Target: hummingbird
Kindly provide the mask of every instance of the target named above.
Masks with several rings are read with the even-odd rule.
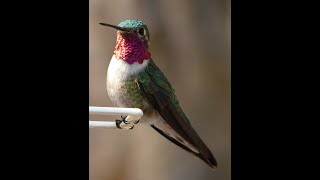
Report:
[[[166,77],[153,60],[149,51],[150,41],[150,35],[147,25],[140,20],[126,20],[117,25],[103,23],[99,24],[110,27],[117,30],[117,38],[114,52],[108,67],[107,78],[107,92],[111,100],[116,107],[135,108],[139,108],[143,111],[143,115],[140,120],[136,120],[129,116],[121,116],[121,120],[116,120],[117,127],[121,129],[133,129],[132,122],[135,124],[140,122],[152,127],[157,132],[176,145],[190,153],[201,159],[213,169],[217,168],[217,162],[210,150],[195,131],[186,115],[182,109],[180,104],[175,94],[175,91]]]

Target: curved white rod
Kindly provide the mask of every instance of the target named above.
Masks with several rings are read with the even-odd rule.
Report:
[[[92,115],[126,115],[130,116],[130,120],[131,119],[139,120],[143,115],[143,111],[141,109],[137,108],[129,108],[109,107],[105,107],[89,106],[89,114]],[[102,121],[89,121],[89,128],[106,128],[117,129],[115,121],[108,121],[110,122]]]

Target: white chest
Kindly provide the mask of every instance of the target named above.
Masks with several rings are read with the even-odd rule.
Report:
[[[119,60],[114,57],[116,56],[113,56],[111,60],[108,68],[107,79],[108,83],[121,82],[130,79],[130,78],[135,76],[145,69],[148,64],[149,60],[145,60],[142,64],[140,64],[137,62],[130,64],[122,60]]]
[[[138,74],[145,69],[148,64],[149,61],[147,60],[140,64],[137,62],[130,64],[122,60],[118,60],[113,56],[111,60],[108,68],[107,79],[107,87],[108,95],[115,105],[125,107],[131,104],[130,97],[129,99],[128,89],[124,88],[126,83],[128,86],[128,82],[133,81]]]

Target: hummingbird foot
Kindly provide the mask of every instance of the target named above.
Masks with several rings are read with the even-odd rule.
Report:
[[[133,129],[134,128],[134,124],[125,123],[123,122],[125,121],[121,120],[116,119],[115,122],[116,120],[116,125],[118,129],[124,129],[128,130],[129,129]]]
[[[136,118],[132,116],[122,115],[121,116],[122,121],[126,124],[135,124],[139,123],[140,119],[136,120]]]
[[[137,120],[134,117],[125,115],[121,115],[120,118],[121,116],[121,120],[116,119],[116,126],[120,129],[132,129],[134,128],[134,124],[137,124],[140,120],[141,119]]]

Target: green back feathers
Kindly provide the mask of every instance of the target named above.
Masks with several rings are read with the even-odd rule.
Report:
[[[190,124],[189,120],[188,119],[182,110],[175,94],[174,90],[171,85],[167,79],[161,71],[155,64],[152,59],[151,59],[148,65],[144,71],[140,73],[137,80],[139,85],[139,87],[142,91],[142,92],[151,105],[161,114],[161,111],[165,109],[171,108],[171,111],[178,113],[180,117],[182,117],[184,121]]]
[[[149,63],[145,70],[139,74],[136,80],[143,96],[149,103],[159,114],[167,124],[185,140],[192,145],[199,151],[198,153],[194,152],[182,143],[176,140],[175,138],[168,135],[161,129],[157,128],[155,124],[151,125],[154,129],[174,143],[197,156],[206,162],[210,166],[214,168],[217,167],[217,162],[209,149],[201,139],[197,133],[192,127],[188,119],[182,110],[178,101],[170,84],[166,78],[160,70],[154,63],[151,58]]]

